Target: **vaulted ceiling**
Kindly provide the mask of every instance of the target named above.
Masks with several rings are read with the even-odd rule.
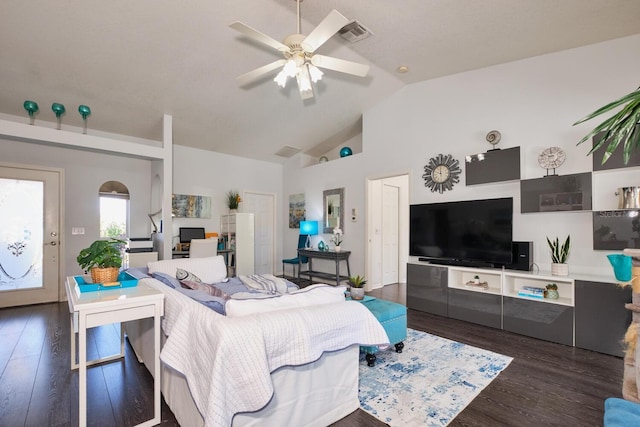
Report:
[[[237,85],[235,77],[278,59],[278,53],[228,28],[233,21],[242,22],[280,41],[296,30],[296,4],[294,0],[134,0],[66,0],[3,0],[0,5],[0,113],[26,117],[22,102],[30,98],[41,106],[35,121],[56,121],[50,105],[54,102],[65,104],[67,112],[62,119],[63,125],[83,126],[77,105],[90,105],[89,129],[160,140],[162,114],[174,116],[174,143],[240,156],[278,162],[284,159],[274,154],[286,146],[306,152],[356,127],[364,111],[406,84],[640,33],[640,0],[304,0],[301,4],[303,34],[307,34],[333,9],[367,27],[374,35],[353,44],[336,35],[319,49],[317,53],[371,65],[369,75],[364,79],[326,70],[323,79],[315,85],[315,98],[302,102],[294,83],[281,90],[272,80],[276,72],[244,88]],[[398,66],[408,66],[408,73],[397,73]]]

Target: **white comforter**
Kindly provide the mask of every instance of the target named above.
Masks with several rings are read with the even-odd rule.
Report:
[[[351,301],[263,313],[245,317],[227,318],[152,279],[144,279],[150,285],[165,293],[165,316],[163,320],[163,328],[168,337],[161,354],[161,360],[186,377],[195,402],[204,418],[206,426],[231,425],[234,413],[260,410],[270,401],[273,391],[270,373],[283,366],[304,364],[318,360],[323,352],[340,350],[354,344],[367,345],[379,345],[388,344],[388,338],[382,326],[362,304]]]

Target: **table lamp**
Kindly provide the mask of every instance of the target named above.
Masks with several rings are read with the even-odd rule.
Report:
[[[310,236],[314,235],[318,235],[318,221],[300,221],[300,235],[307,235],[306,248],[311,248],[311,241]]]

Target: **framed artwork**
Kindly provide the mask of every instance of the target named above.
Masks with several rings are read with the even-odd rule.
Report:
[[[177,218],[211,218],[211,198],[208,196],[184,195],[174,194],[172,196],[172,215]]]
[[[293,194],[289,196],[289,228],[295,229],[300,227],[300,221],[304,220],[306,215],[305,200],[305,193],[300,193],[298,194]]]

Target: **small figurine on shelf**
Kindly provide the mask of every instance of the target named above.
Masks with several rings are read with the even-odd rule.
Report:
[[[546,285],[545,298],[552,299],[557,299],[559,298],[559,294],[557,284],[554,283]]]
[[[478,275],[475,275],[472,281],[472,283],[476,284],[480,284],[480,279]]]

